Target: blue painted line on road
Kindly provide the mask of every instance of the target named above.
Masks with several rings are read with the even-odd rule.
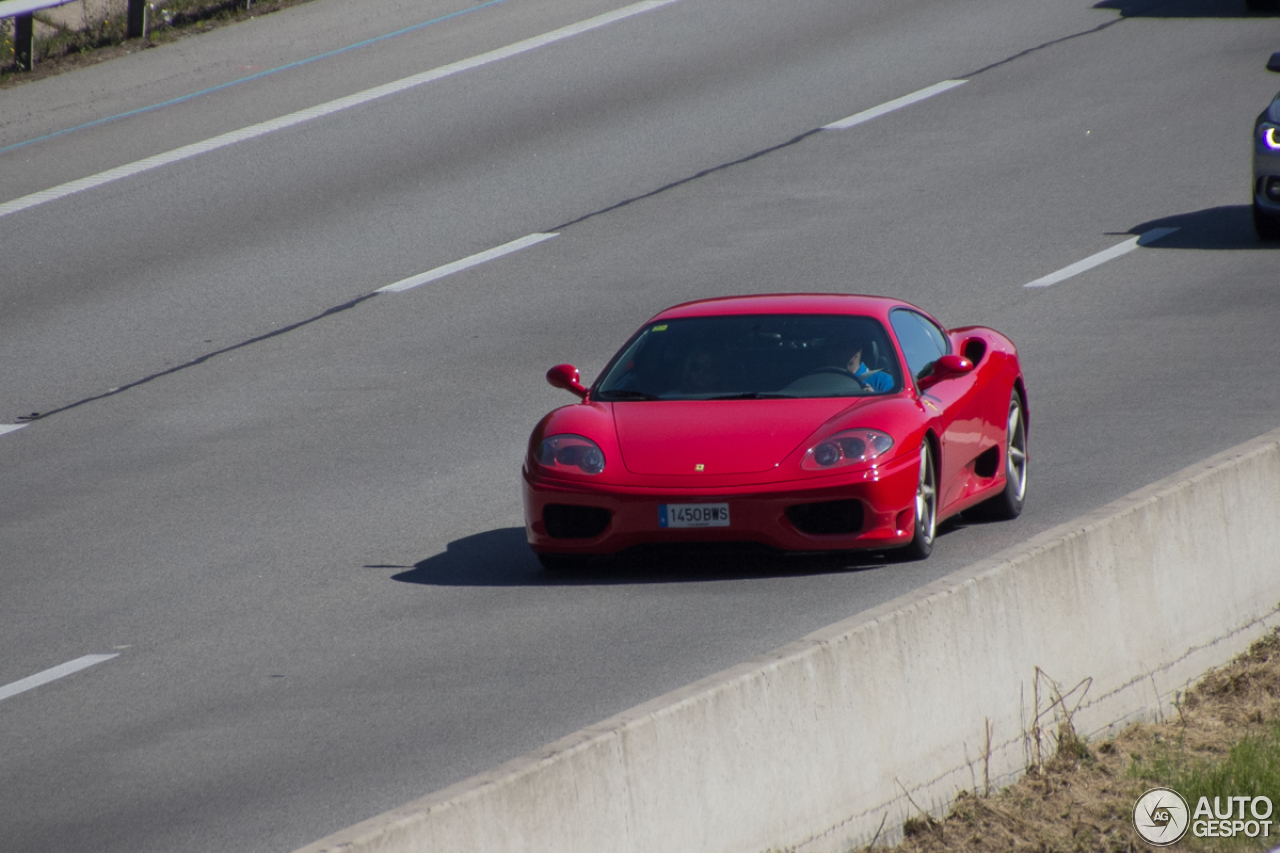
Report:
[[[477,11],[506,2],[508,0],[487,0],[487,2],[383,35],[362,41],[351,45],[257,73],[193,93],[93,121],[0,148],[0,154],[61,136],[188,101],[206,95],[325,59],[397,37]]]
[[[0,217],[9,215],[194,157],[308,122],[407,91],[432,82],[530,52],[624,20],[678,3],[684,0],[642,0],[628,6],[481,54],[257,124],[172,150],[0,204]]]
[[[67,676],[97,664],[120,656],[114,653],[106,654],[88,655],[68,662],[6,685],[0,686],[0,701]]]

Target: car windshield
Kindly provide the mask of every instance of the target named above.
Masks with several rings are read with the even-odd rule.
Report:
[[[900,367],[882,324],[872,317],[843,315],[740,315],[674,319],[652,323],[640,330],[612,360],[592,394],[595,399],[610,401],[800,398],[858,396],[893,393],[903,388]]]

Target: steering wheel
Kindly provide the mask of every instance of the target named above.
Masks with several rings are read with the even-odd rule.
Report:
[[[860,388],[866,390],[869,386],[868,381],[864,380],[845,368],[834,366],[826,366],[811,371],[806,375],[829,374],[843,375],[852,379],[859,384]]]

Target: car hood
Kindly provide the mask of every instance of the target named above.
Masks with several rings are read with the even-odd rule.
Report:
[[[846,398],[820,398],[816,399],[622,402],[612,404],[616,432],[625,467],[632,473],[642,475],[747,474],[767,471],[777,466],[828,420],[863,401]]]

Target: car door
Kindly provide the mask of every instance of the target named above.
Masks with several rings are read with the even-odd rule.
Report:
[[[901,307],[890,312],[890,320],[918,392],[918,401],[931,421],[941,444],[938,464],[939,515],[963,496],[970,477],[970,465],[981,451],[983,427],[977,391],[977,371],[945,380],[919,392],[919,381],[932,372],[933,365],[939,357],[950,353],[951,345],[943,329],[922,313]]]

